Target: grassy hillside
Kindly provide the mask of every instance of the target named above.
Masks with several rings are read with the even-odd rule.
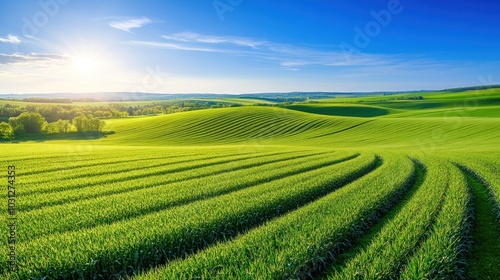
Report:
[[[194,111],[165,115],[107,120],[107,128],[115,133],[100,135],[70,134],[0,144],[1,166],[16,166],[17,256],[18,273],[10,273],[8,238],[1,240],[0,279],[108,279],[122,277],[137,279],[406,279],[499,279],[500,209],[500,106],[498,89],[478,92],[427,93],[422,100],[398,100],[399,95],[385,96],[386,100],[339,99],[321,103],[299,104],[284,107],[248,106]],[[0,232],[4,236],[12,235],[12,229],[4,226]],[[0,219],[6,225],[9,216],[4,214]],[[1,198],[7,202],[7,190]]]
[[[117,133],[99,141],[106,144],[161,145],[240,144],[244,143],[281,144],[285,143],[303,146],[374,148],[378,147],[416,149],[431,149],[462,148],[489,149],[500,145],[500,123],[497,117],[498,111],[497,107],[485,107],[474,111],[440,115],[436,112],[428,113],[429,118],[418,110],[412,111],[419,117],[391,118],[360,117],[373,107],[341,105],[343,109],[355,113],[358,117],[338,117],[317,113],[335,109],[323,104],[319,105],[297,105],[294,109],[267,107],[250,107],[219,109],[182,113],[171,115],[142,118],[114,120],[109,121],[108,129],[113,130]],[[474,116],[482,109],[482,113],[489,113],[488,118]],[[315,113],[300,112],[297,108]]]
[[[452,107],[456,102],[455,96],[471,96],[466,93],[451,93],[449,98],[452,102],[418,100],[379,102],[375,105],[342,103],[338,104],[304,104],[285,107],[247,106],[235,108],[214,109],[146,117],[139,117],[107,120],[106,130],[111,130],[115,132],[102,138],[88,137],[88,141],[94,145],[151,145],[155,146],[172,145],[206,145],[249,144],[315,146],[337,148],[398,148],[431,152],[435,150],[458,149],[467,149],[472,147],[476,150],[494,149],[500,145],[500,106]],[[495,100],[497,92],[488,96]],[[464,98],[461,103],[473,104]],[[47,143],[54,142],[47,139]]]
[[[309,114],[280,108],[264,107],[244,107],[238,108],[217,109],[182,113],[170,115],[145,118],[114,120],[110,122],[107,128],[116,131],[115,135],[111,135],[102,143],[122,143],[158,145],[173,144],[179,145],[206,144],[232,144],[256,141],[264,142],[269,144],[276,143],[285,143],[282,141],[300,141],[308,138],[321,137],[330,133],[343,130],[362,123],[363,119],[334,118]]]
[[[494,88],[495,89],[475,90],[471,90],[460,92],[421,92],[417,93],[386,95],[379,95],[364,97],[317,100],[320,104],[313,103],[302,106],[292,106],[289,108],[311,112],[330,115],[345,116],[367,116],[406,117],[429,116],[445,117],[458,115],[461,117],[497,117],[500,115],[495,113],[495,107],[500,105],[500,89]],[[424,98],[421,100],[411,100],[411,98],[420,98]],[[352,108],[348,112],[346,108]]]

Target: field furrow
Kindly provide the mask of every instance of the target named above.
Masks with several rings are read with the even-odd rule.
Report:
[[[140,180],[148,177],[165,175],[174,172],[184,171],[212,165],[220,163],[230,162],[239,158],[244,158],[246,154],[236,154],[238,155],[225,156],[221,155],[199,156],[193,156],[171,161],[164,161],[163,165],[159,165],[151,168],[145,168],[139,163],[132,163],[128,166],[139,166],[132,171],[127,172],[126,175],[118,173],[108,174],[105,176],[88,176],[75,180],[56,181],[52,181],[26,186],[22,181],[18,183],[20,188],[26,191],[19,193],[24,195],[37,194],[49,194],[85,188],[89,188],[97,184],[110,184],[128,181],[136,179]],[[82,174],[85,174],[86,170],[81,170]],[[246,156],[251,158],[251,155]],[[76,176],[81,175],[77,173]]]
[[[27,185],[44,183],[49,181],[75,179],[91,176],[103,175],[111,173],[130,171],[140,167],[137,166],[155,167],[154,164],[160,162],[167,162],[178,157],[187,157],[184,155],[181,156],[157,157],[146,158],[142,156],[138,158],[131,157],[127,157],[127,160],[121,160],[114,158],[107,158],[105,162],[94,161],[93,164],[84,164],[67,168],[61,167],[68,164],[68,161],[59,163],[58,167],[54,167],[51,169],[41,172],[23,173],[22,183]],[[33,161],[26,164],[34,165]],[[134,167],[131,165],[137,165]]]
[[[159,186],[116,195],[103,196],[90,200],[83,200],[66,205],[60,205],[27,212],[21,212],[19,216],[20,240],[28,241],[39,236],[92,227],[102,224],[107,224],[163,210],[167,208],[177,206],[212,197],[225,194],[267,182],[281,179],[314,169],[352,159],[357,155],[347,155],[335,157],[328,154],[305,159],[308,163],[304,163],[304,158],[290,158],[270,164],[263,164],[258,166],[198,179],[192,179],[187,181]],[[47,225],[47,221],[56,218],[59,222]]]
[[[283,155],[272,157],[273,154],[266,155],[244,156],[236,156],[230,157],[220,160],[210,160],[206,162],[202,160],[197,164],[190,165],[191,160],[184,165],[191,167],[186,169],[182,167],[184,164],[178,164],[176,168],[172,168],[176,163],[167,164],[163,163],[158,166],[163,166],[165,173],[137,178],[130,178],[126,180],[118,180],[111,183],[107,182],[103,182],[96,178],[95,181],[89,182],[84,186],[73,187],[57,192],[53,192],[48,195],[45,193],[38,193],[26,195],[18,206],[20,210],[27,211],[33,210],[49,206],[57,205],[117,194],[140,190],[172,183],[199,178],[210,175],[216,175],[225,171],[231,171],[254,166],[260,163],[264,164],[268,161],[275,162],[282,160],[298,158],[310,156],[310,154],[304,154],[299,153],[286,157]],[[59,181],[51,181],[47,184],[57,184]],[[197,170],[194,175],[193,170]]]
[[[376,237],[380,234],[382,230],[386,230],[386,226],[406,207],[420,189],[427,175],[427,171],[425,167],[422,163],[413,160],[415,165],[415,170],[416,176],[414,184],[402,198],[401,201],[397,202],[393,208],[372,226],[365,231],[361,233],[361,235],[351,242],[344,252],[337,255],[330,265],[317,278],[326,278],[329,276],[334,275],[345,269],[346,264],[349,263],[372,243],[373,243]]]
[[[477,172],[466,168],[462,166],[459,166],[462,172],[465,176],[472,193],[473,219],[473,224],[470,232],[472,245],[466,257],[468,265],[465,273],[469,279],[486,279],[491,280],[496,279],[500,279],[500,272],[498,269],[498,260],[500,260],[500,226],[497,222],[495,207],[491,200],[492,196],[488,189],[487,184],[484,184],[485,180],[476,176]]]
[[[174,262],[165,267],[135,278],[138,279],[206,279],[210,278],[229,279],[277,279],[308,278],[322,268],[329,259],[335,258],[336,252],[354,235],[369,222],[377,218],[380,212],[394,203],[412,184],[415,174],[414,164],[408,159],[403,157],[385,157],[383,166],[368,175],[317,201],[266,224],[232,241],[215,246],[186,259]],[[391,170],[399,171],[390,175]],[[384,186],[375,188],[372,186]]]
[[[128,274],[167,262],[167,260],[186,256],[220,240],[226,239],[260,224],[272,218],[297,208],[338,188],[373,170],[376,166],[378,159],[367,153],[347,162],[330,165],[228,194],[178,207],[111,224],[83,230],[41,237],[35,240],[18,245],[19,259],[19,273],[10,276],[20,279],[46,276],[50,278],[55,276],[91,278],[100,275],[107,277],[116,274]],[[70,260],[64,256],[72,256]]]
[[[409,260],[405,268],[401,274],[401,279],[455,279],[464,277],[465,263],[465,251],[469,246],[465,243],[470,225],[470,195],[465,177],[458,168],[448,162],[445,167],[449,170],[449,186],[442,209],[438,215],[427,239],[421,245],[418,250]]]
[[[472,158],[465,157],[457,158],[453,159],[458,162],[465,168],[474,174],[475,177],[479,179],[486,188],[490,194],[490,201],[493,205],[493,210],[497,218],[498,223],[500,223],[500,177],[497,175],[500,174],[500,165],[495,162],[498,159],[494,156],[488,155],[482,155]]]
[[[366,248],[364,248],[343,267],[331,272],[328,278],[335,279],[357,279],[360,277],[366,279],[386,279],[397,278],[401,269],[404,267],[409,258],[418,247],[427,237],[427,233],[435,222],[436,218],[440,212],[449,182],[448,171],[443,165],[443,161],[428,160],[424,160],[427,171],[426,179],[412,197],[393,219],[387,222],[380,231],[371,241]]]

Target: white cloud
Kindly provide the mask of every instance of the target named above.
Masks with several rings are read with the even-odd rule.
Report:
[[[0,42],[4,43],[17,44],[21,43],[21,40],[16,36],[9,34],[8,33],[7,37],[3,38],[4,37],[0,37]]]
[[[257,40],[246,38],[234,37],[211,36],[196,34],[198,33],[184,32],[163,36],[164,39],[185,42],[197,43],[218,44],[230,44],[240,46],[250,47],[255,48],[259,46],[267,44],[269,42],[262,40]]]
[[[199,47],[192,47],[180,44],[165,42],[143,41],[128,41],[123,43],[129,45],[133,46],[154,47],[167,49],[171,49],[189,51],[210,52],[223,52],[221,51],[216,49]]]
[[[36,64],[45,63],[50,63],[63,61],[67,61],[69,58],[68,56],[57,54],[31,53],[27,54],[18,53],[8,54],[0,54],[0,64],[10,64],[33,63],[38,63]]]
[[[161,36],[167,41],[132,41],[123,43],[134,46],[153,47],[177,50],[220,53],[251,57],[257,60],[266,60],[291,70],[298,70],[301,68],[309,66],[318,66],[335,67],[369,65],[383,65],[399,63],[402,61],[396,56],[392,56],[380,54],[370,54],[358,52],[348,53],[344,53],[340,48],[331,50],[319,50],[314,48],[287,44],[276,43],[265,40],[261,40],[249,38],[226,36],[214,36],[188,32],[182,32]]]
[[[29,35],[24,35],[25,38],[33,40],[41,41],[41,39],[37,37]]]
[[[152,22],[149,18],[144,17],[140,18],[139,18],[123,20],[112,21],[108,23],[111,27],[128,32],[130,32],[130,30],[135,28],[139,28],[145,25],[152,23]]]

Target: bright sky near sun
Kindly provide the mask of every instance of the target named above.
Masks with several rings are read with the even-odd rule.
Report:
[[[106,0],[54,0],[24,1],[0,0],[0,93],[99,92],[214,93],[282,92],[299,91],[380,91],[434,89],[486,84],[500,83],[500,4],[499,0],[479,1],[408,0],[338,0],[150,0],[146,1]]]

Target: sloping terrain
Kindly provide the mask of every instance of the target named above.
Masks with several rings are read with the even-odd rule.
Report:
[[[109,120],[107,129],[116,132],[100,139],[58,140],[1,144],[1,166],[16,166],[16,248],[18,272],[9,273],[8,239],[1,239],[0,277],[4,279],[114,279],[124,277],[135,279],[451,279],[459,278],[499,279],[500,209],[500,119],[498,106],[479,100],[475,111],[449,105],[467,101],[471,94],[443,94],[436,101],[428,100],[382,101],[377,104],[304,104],[289,108],[258,106],[205,110],[158,116]],[[455,110],[459,115],[439,115],[447,110]],[[2,227],[2,234],[7,237],[9,228]],[[5,225],[8,218],[5,214],[1,219]],[[389,112],[380,116],[378,109]],[[7,191],[2,198],[7,202]]]

